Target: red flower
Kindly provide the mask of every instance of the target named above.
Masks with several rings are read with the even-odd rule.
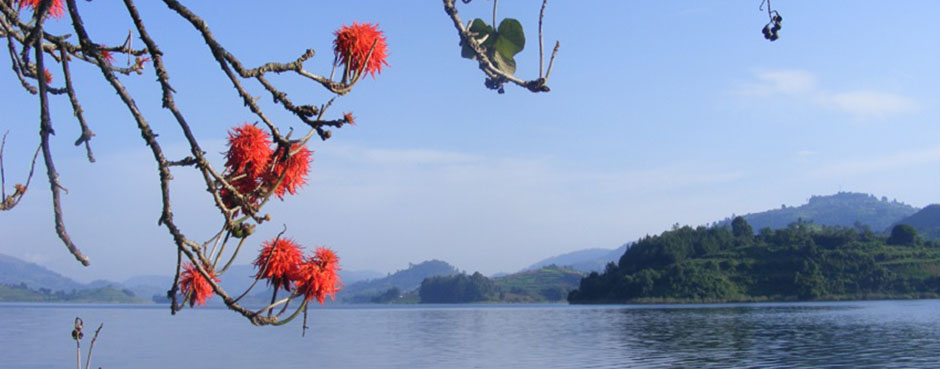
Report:
[[[303,257],[301,247],[289,239],[282,239],[278,238],[273,240],[267,241],[262,244],[263,248],[253,264],[258,270],[255,278],[267,279],[269,285],[273,285],[275,289],[281,288],[287,291],[291,291],[291,277],[295,276],[299,267],[303,261]]]
[[[294,144],[291,149],[294,154],[286,160],[283,160],[283,151],[280,147],[275,155],[277,161],[274,166],[274,170],[269,173],[266,179],[266,183],[271,186],[277,183],[279,176],[284,172],[284,177],[280,184],[274,188],[274,193],[282,200],[285,193],[295,194],[298,189],[306,183],[306,176],[308,173],[312,153],[306,147],[299,144]]]
[[[43,70],[44,74],[44,79],[46,84],[50,84],[52,82],[53,78],[52,74],[46,69]]]
[[[197,302],[201,307],[205,305],[207,299],[215,294],[210,284],[198,271],[192,264],[187,263],[183,266],[185,270],[180,275],[179,285],[182,295],[184,295],[192,308]],[[214,272],[212,268],[204,267],[210,276],[215,282],[221,281],[214,276]]]
[[[271,143],[268,133],[255,126],[246,123],[229,133],[228,143],[229,149],[226,155],[226,160],[225,165],[231,175],[239,175],[243,174],[252,180],[259,179],[267,171],[269,162],[272,155]]]
[[[317,247],[314,255],[314,259],[318,260],[322,267],[327,270],[334,272],[340,270],[338,264],[339,260],[334,251],[328,248],[324,247]]]
[[[47,14],[57,19],[62,17],[64,13],[64,8],[62,0],[54,0]],[[18,5],[21,9],[24,5],[30,8],[34,11],[38,9],[40,4],[42,0],[18,0]]]
[[[350,26],[344,26],[339,30],[335,32],[334,49],[335,54],[340,64],[344,64],[352,71],[356,72],[360,71],[374,44],[374,49],[364,69],[365,73],[371,73],[374,79],[376,72],[381,72],[382,65],[388,65],[386,58],[388,54],[387,46],[383,31],[379,31],[377,24],[364,23],[360,24],[354,23]]]
[[[317,299],[322,305],[325,301],[325,299],[328,295],[331,299],[335,299],[335,292],[339,291],[342,287],[337,271],[340,270],[338,263],[338,259],[333,251],[327,248],[316,248],[315,255],[302,264],[295,275],[295,285],[298,293],[304,295],[306,301]]]
[[[344,113],[343,118],[346,124],[355,125],[355,119],[351,112],[346,112],[348,113]]]
[[[114,59],[113,55],[111,54],[110,50],[106,49],[104,45],[99,45],[99,52],[102,57],[109,65],[113,63]]]

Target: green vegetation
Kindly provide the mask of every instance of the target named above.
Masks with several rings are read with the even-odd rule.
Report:
[[[552,265],[538,270],[522,272],[493,279],[488,278],[477,272],[472,275],[461,274],[428,278],[423,282],[418,292],[421,303],[458,303],[491,302],[525,303],[538,302],[553,302],[562,301],[569,292],[575,288],[583,275],[579,272]]]
[[[927,206],[916,213],[899,221],[895,224],[906,224],[914,227],[922,237],[933,240],[940,239],[940,205],[936,204],[932,204]]]
[[[60,290],[54,292],[46,288],[41,288],[38,290],[29,289],[25,283],[21,283],[16,285],[0,285],[0,302],[56,302],[79,303],[147,303],[148,301],[143,300],[135,296],[132,291],[125,289],[117,289],[110,286],[92,289],[74,290],[70,292],[65,292]]]
[[[937,297],[940,290],[940,243],[922,240],[912,227],[899,226],[894,229],[891,238],[876,234],[863,226],[859,229],[821,226],[805,222],[794,223],[780,230],[763,229],[756,235],[744,231],[751,226],[739,216],[732,222],[734,229],[722,227],[683,227],[642,239],[626,251],[617,264],[610,263],[603,273],[592,273],[581,281],[578,289],[569,294],[568,301],[574,303],[672,302],[700,302],[844,299]]]
[[[498,296],[498,290],[495,284],[488,278],[477,272],[469,276],[465,273],[449,276],[438,276],[425,279],[421,284],[419,291],[420,301],[423,303],[466,303],[490,301],[495,300]]]
[[[500,292],[499,301],[506,302],[555,302],[564,300],[568,293],[577,287],[583,275],[579,272],[554,265],[550,265],[541,269],[513,274],[493,279]]]

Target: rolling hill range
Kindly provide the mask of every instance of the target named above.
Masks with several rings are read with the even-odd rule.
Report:
[[[9,285],[15,285],[24,284],[29,288],[35,290],[42,288],[48,289],[54,291],[66,291],[77,290],[86,288],[86,286],[43,267],[8,255],[0,254],[0,284]]]
[[[522,270],[525,271],[537,270],[547,266],[554,265],[566,267],[570,269],[586,273],[603,270],[606,264],[612,262],[616,262],[623,254],[629,246],[630,242],[615,249],[608,249],[596,248],[579,250],[547,258],[539,261]]]
[[[806,204],[794,207],[785,205],[780,208],[762,212],[746,214],[742,216],[756,232],[765,227],[773,230],[785,228],[790,224],[799,221],[811,222],[818,225],[849,227],[854,227],[857,223],[869,227],[876,232],[881,232],[887,229],[900,220],[915,214],[920,209],[894,200],[889,200],[885,197],[878,198],[869,194],[846,192],[840,192],[834,195],[822,196],[812,196]],[[720,226],[729,225],[733,216],[716,223]]]
[[[897,223],[909,224],[917,228],[923,237],[930,239],[940,238],[940,205],[933,205],[920,209],[885,197],[879,198],[869,194],[846,192],[840,192],[833,195],[821,196],[812,196],[807,203],[799,206],[786,206],[761,212],[747,214],[742,216],[752,227],[755,233],[763,228],[769,228],[773,230],[785,228],[790,224],[799,221],[828,226],[854,227],[858,224],[869,227],[873,231],[887,233]],[[601,272],[609,262],[617,262],[632,242],[615,249],[602,249],[596,248],[579,250],[547,258],[533,264],[522,270],[532,270],[554,264],[587,273],[594,271]],[[730,226],[731,217],[712,223],[718,226]]]
[[[347,284],[336,296],[337,301],[348,303],[365,303],[372,302],[373,297],[379,296],[393,289],[406,293],[417,289],[426,278],[438,276],[447,276],[459,273],[457,269],[444,261],[436,260],[431,260],[416,264],[410,264],[408,268],[390,274],[386,277]]]

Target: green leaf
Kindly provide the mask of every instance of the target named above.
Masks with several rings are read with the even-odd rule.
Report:
[[[514,74],[516,70],[516,64],[515,60],[511,57],[507,57],[503,56],[501,52],[490,52],[488,56],[491,58],[495,66],[500,70],[510,75]]]
[[[470,33],[474,34],[474,38],[478,41],[488,35],[490,36],[480,45],[488,49],[496,42],[497,36],[495,30],[481,19],[478,18],[473,20],[469,28]],[[472,59],[476,56],[472,49],[469,45],[462,43],[462,47],[461,56],[465,58]]]
[[[523,50],[525,46],[525,37],[521,23],[517,19],[507,18],[500,23],[497,33],[497,37],[494,44],[497,51],[505,58],[511,60],[515,55]]]

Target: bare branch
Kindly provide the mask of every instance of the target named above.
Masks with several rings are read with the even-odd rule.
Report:
[[[61,186],[58,180],[58,176],[52,156],[49,141],[49,136],[54,133],[51,124],[49,113],[47,88],[45,78],[38,78],[40,105],[40,129],[41,145],[49,183],[52,192],[55,223],[56,232],[71,254],[81,263],[85,266],[90,265],[89,261],[72,241],[65,227],[61,207],[60,192]],[[41,45],[42,39],[37,37],[35,49],[37,70],[43,70],[44,57]],[[43,19],[39,18],[36,26],[41,33]],[[43,4],[52,3],[47,0]]]

